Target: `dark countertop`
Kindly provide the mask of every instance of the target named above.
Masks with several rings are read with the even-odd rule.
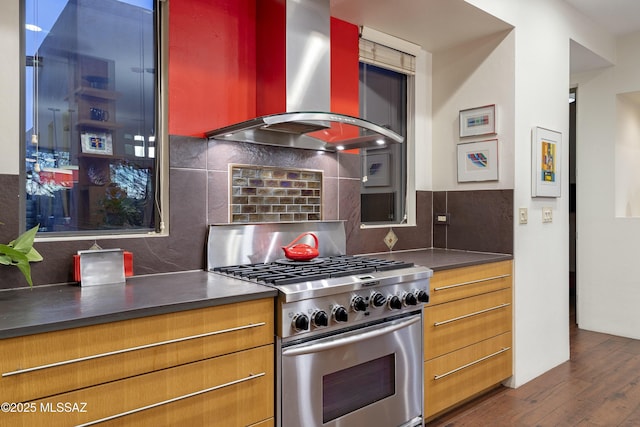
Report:
[[[435,271],[469,266],[487,263],[513,259],[512,255],[504,254],[480,252],[445,249],[421,249],[419,250],[413,250],[366,254],[368,256],[384,259],[405,261],[430,268]]]
[[[277,296],[277,289],[203,271],[191,271],[132,277],[128,278],[125,285],[107,285],[88,287],[69,285],[38,286],[32,289],[0,290],[0,339],[155,315]],[[431,268],[435,271],[512,259],[512,255],[441,249],[423,249],[417,250],[364,254],[371,257],[406,261]]]
[[[0,339],[141,317],[226,304],[277,296],[276,289],[203,271],[192,271],[133,277],[127,278],[126,284],[106,285],[87,287],[68,285],[39,286],[32,289],[23,289],[0,291]]]

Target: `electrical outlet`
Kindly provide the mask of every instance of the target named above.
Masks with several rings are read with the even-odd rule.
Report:
[[[552,221],[552,208],[550,207],[543,207],[542,210],[542,222],[545,223],[551,223]]]
[[[450,224],[450,214],[448,213],[436,213],[434,217],[434,223],[437,224],[446,225]]]
[[[526,208],[519,208],[519,223],[522,224],[527,224],[528,220],[528,209]]]

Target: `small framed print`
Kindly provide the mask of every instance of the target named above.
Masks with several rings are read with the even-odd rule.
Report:
[[[532,197],[561,197],[561,165],[560,161],[561,145],[562,136],[560,132],[538,127],[532,129]]]
[[[380,153],[376,154],[369,154],[363,157],[363,185],[366,187],[382,187],[391,185],[390,162],[390,155],[387,153]]]
[[[463,110],[459,112],[459,136],[464,137],[495,134],[495,104],[481,107]]]
[[[458,182],[494,181],[498,180],[498,139],[457,144],[457,154]]]
[[[111,133],[103,132],[83,132],[81,135],[81,145],[82,153],[89,154],[109,155],[109,156],[113,155],[113,149]]]

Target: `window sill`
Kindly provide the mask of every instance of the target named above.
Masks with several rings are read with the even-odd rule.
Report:
[[[161,232],[136,233],[128,234],[115,234],[93,235],[57,236],[39,236],[34,239],[35,242],[45,242],[68,241],[81,241],[90,240],[88,241],[122,239],[168,237],[170,235],[166,229]]]
[[[415,227],[417,223],[387,223],[383,224],[360,224],[360,229],[370,229],[391,228],[396,228]]]

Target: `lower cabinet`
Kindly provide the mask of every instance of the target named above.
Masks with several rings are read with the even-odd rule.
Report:
[[[510,333],[506,333],[445,355],[430,360],[425,363],[425,372],[432,374],[425,377],[425,393],[428,393],[428,404],[427,415],[434,415],[461,402],[470,397],[479,393],[511,376],[512,357]]]
[[[430,419],[499,384],[512,375],[512,261],[499,262],[435,272],[431,282],[431,303],[426,306],[424,312],[425,394],[425,419]]]
[[[0,413],[0,426],[73,426],[77,425],[126,426],[198,425],[219,426],[273,426],[274,406],[274,352],[273,299],[260,300],[130,320],[37,335],[0,340],[0,362],[3,376],[0,380],[0,401],[12,403],[14,411]],[[71,333],[101,341],[112,335],[108,325],[135,333],[138,325],[145,344],[126,346],[118,339],[107,347],[117,347],[105,352],[87,348],[81,349],[82,357],[76,357],[78,348],[69,348],[67,356],[54,350],[55,358],[47,357],[47,343],[56,348],[56,334],[65,341]],[[44,352],[37,365],[25,365],[19,353],[8,353],[26,345]],[[145,327],[154,323],[157,330],[147,335]],[[219,316],[224,318],[223,325],[209,322]],[[39,387],[39,383],[51,382],[53,377],[57,384]],[[92,384],[86,384],[86,376],[94,379]],[[56,374],[55,369],[64,369],[64,375]],[[58,391],[53,394],[47,394],[52,388]],[[184,331],[180,325],[189,325]]]

